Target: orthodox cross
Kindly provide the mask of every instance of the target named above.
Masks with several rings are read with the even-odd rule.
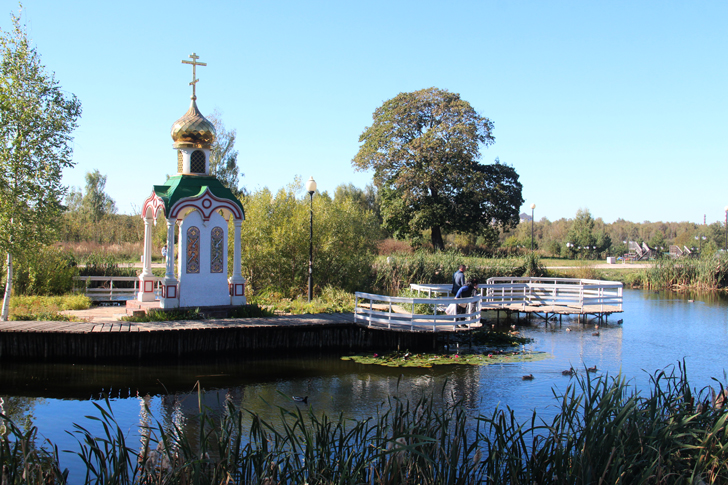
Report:
[[[193,91],[192,100],[196,100],[195,86],[199,79],[196,79],[196,66],[206,66],[206,63],[198,62],[196,60],[200,58],[194,52],[189,56],[193,61],[184,60],[180,61],[183,63],[192,65],[193,73],[192,82],[189,83],[193,86]]]

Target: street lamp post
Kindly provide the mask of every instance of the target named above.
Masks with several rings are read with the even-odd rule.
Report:
[[[311,302],[313,297],[312,274],[313,245],[313,211],[312,200],[317,186],[315,181],[312,176],[306,183],[306,189],[310,197],[310,244],[308,272],[308,302]]]
[[[533,202],[530,207],[531,207],[532,211],[531,238],[531,252],[533,252],[534,246],[534,211],[536,206]]]
[[[702,240],[708,239],[705,237],[707,236],[698,235],[700,236],[695,236],[695,239],[699,241],[699,246],[698,251],[701,252],[702,250]]]

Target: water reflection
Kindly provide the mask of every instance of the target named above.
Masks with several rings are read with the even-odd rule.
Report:
[[[228,402],[257,413],[266,421],[278,421],[281,410],[310,409],[332,415],[344,412],[349,419],[374,416],[386,400],[395,396],[412,399],[431,394],[438,407],[454,400],[462,400],[471,414],[490,414],[495,408],[512,407],[524,420],[534,408],[546,417],[554,412],[553,388],[562,392],[573,380],[561,373],[572,366],[583,373],[586,367],[597,366],[599,375],[623,373],[637,388],[647,385],[648,374],[685,359],[691,384],[699,388],[714,383],[713,376],[725,382],[723,350],[728,344],[728,300],[723,293],[680,293],[626,290],[624,294],[624,314],[610,318],[607,325],[593,321],[586,325],[568,319],[546,325],[543,321],[518,322],[522,334],[535,340],[527,347],[552,354],[554,358],[536,362],[484,366],[443,366],[430,369],[401,369],[357,364],[331,355],[299,356],[278,355],[264,360],[224,359],[203,363],[189,361],[150,366],[69,364],[39,365],[3,363],[0,372],[0,392],[6,413],[19,423],[38,425],[41,435],[59,445],[59,449],[73,449],[76,443],[66,432],[74,422],[85,423],[84,415],[99,415],[94,406],[104,394],[110,396],[112,409],[120,426],[142,445],[140,427],[179,425],[195,430],[200,403],[213,414],[223,416]],[[308,396],[308,406],[295,402],[291,396]],[[534,374],[534,381],[521,380],[524,374]],[[622,326],[615,322],[620,318],[624,319]]]

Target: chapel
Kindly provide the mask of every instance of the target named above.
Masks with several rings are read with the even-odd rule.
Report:
[[[160,308],[190,308],[245,305],[245,281],[241,272],[241,227],[245,216],[242,204],[210,171],[210,154],[216,135],[214,125],[202,115],[196,104],[196,67],[207,65],[197,61],[199,57],[195,53],[181,63],[193,65],[191,102],[188,111],[172,125],[171,135],[177,158],[176,175],[171,177],[162,185],[154,185],[151,195],[143,202],[142,213],[145,228],[144,239],[143,271],[140,276],[140,290],[138,296],[139,302],[151,302],[155,300],[155,279],[151,271],[152,239],[152,225],[161,219],[166,223],[167,233],[166,241],[167,245],[165,275],[161,282]],[[228,229],[231,218],[234,232],[233,266],[228,279]],[[175,250],[175,232],[179,246]]]

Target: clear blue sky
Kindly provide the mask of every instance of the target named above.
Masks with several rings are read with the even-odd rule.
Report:
[[[64,175],[66,185],[83,186],[85,173],[96,168],[108,176],[107,189],[121,211],[131,213],[177,166],[169,128],[189,107],[191,68],[180,63],[195,51],[208,66],[198,68],[198,106],[205,115],[218,108],[227,128],[236,128],[242,183],[249,191],[267,186],[274,191],[292,182],[297,174],[305,180],[313,174],[321,190],[332,192],[338,184],[349,183],[362,187],[371,182],[371,173],[354,172],[350,163],[359,146],[358,139],[378,105],[400,93],[434,86],[455,92],[495,123],[496,144],[481,151],[484,164],[498,158],[516,168],[523,186],[524,210],[536,202],[536,218],[572,218],[580,207],[605,220],[661,221],[722,221],[728,200],[728,141],[726,121],[728,113],[728,2],[617,1],[613,2],[469,1],[225,1],[158,1],[24,0],[23,21],[48,70],[54,71],[63,88],[79,96],[84,112],[74,139],[75,168]],[[18,3],[6,1],[0,15],[0,27],[7,30]]]

